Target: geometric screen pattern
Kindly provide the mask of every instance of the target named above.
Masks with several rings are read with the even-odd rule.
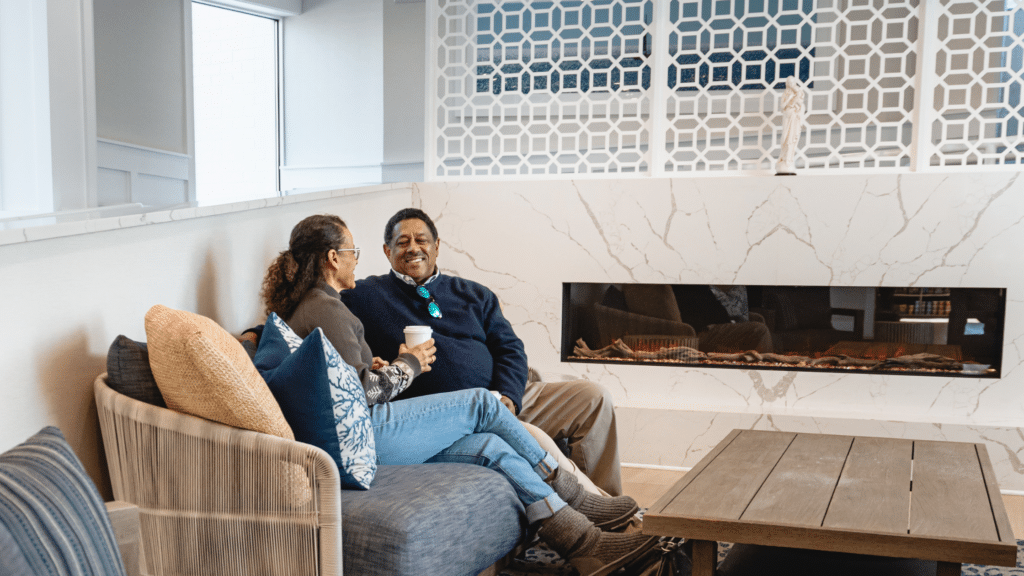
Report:
[[[797,169],[812,169],[909,166],[916,67],[917,1],[777,0],[704,0],[691,2],[672,0],[670,4],[668,93],[666,105],[664,172],[773,169],[781,149],[782,119],[780,104],[786,77],[796,76],[804,87],[804,129],[794,158]]]
[[[433,139],[434,166],[427,169],[438,177],[610,173],[644,173],[650,170],[648,121],[651,77],[650,50],[653,0],[570,0],[535,2],[437,0],[435,135]]]
[[[902,170],[942,166],[1020,164],[1024,156],[1024,0],[429,0],[431,58],[427,174],[431,179],[616,173],[657,176],[681,172],[734,171],[773,171],[781,150],[783,114],[780,108],[786,77],[795,76],[804,87],[803,126],[794,156],[797,170],[876,168]],[[921,61],[921,45],[928,57]]]
[[[481,2],[477,4],[476,50],[476,93],[487,93],[549,91],[553,93],[572,91],[636,91],[650,86],[650,67],[645,60],[650,54],[647,27],[652,18],[652,2],[603,0],[568,0],[560,2]]]
[[[1024,157],[1024,105],[1021,98],[1024,75],[1024,1],[1012,0],[989,1],[943,0],[939,7],[935,69],[934,108],[930,134],[933,147],[929,162],[933,166],[1020,164]]]

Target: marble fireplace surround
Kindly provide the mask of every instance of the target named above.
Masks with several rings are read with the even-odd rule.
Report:
[[[689,468],[733,428],[764,429],[986,442],[1003,491],[1024,491],[1024,371],[1021,364],[1024,341],[1024,181],[1016,171],[914,174],[687,177],[668,179],[588,179],[555,181],[412,183],[412,203],[435,217],[441,240],[441,269],[481,282],[497,292],[505,314],[525,343],[530,363],[544,373],[586,377],[607,386],[616,401],[622,461],[632,464]],[[1007,287],[1001,379],[907,376],[566,363],[560,361],[562,282],[712,283],[782,285]]]

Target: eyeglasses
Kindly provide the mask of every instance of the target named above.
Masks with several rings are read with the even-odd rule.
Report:
[[[430,315],[435,318],[442,318],[442,313],[434,298],[430,293],[428,289],[423,286],[418,286],[416,289],[416,293],[421,297],[428,301],[427,309]]]
[[[358,260],[360,256],[360,249],[361,248],[357,247],[355,248],[351,248],[347,249],[343,248],[335,249],[336,252],[344,252],[349,251],[354,253],[354,256],[356,260]]]

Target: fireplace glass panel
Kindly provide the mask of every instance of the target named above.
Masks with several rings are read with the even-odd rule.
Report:
[[[919,374],[999,378],[1005,307],[1005,288],[883,287],[567,283],[563,285],[562,361],[579,362],[634,363],[752,369],[860,371],[874,373]]]

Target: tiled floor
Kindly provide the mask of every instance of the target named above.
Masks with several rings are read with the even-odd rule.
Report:
[[[625,493],[633,497],[641,507],[648,507],[653,503],[685,473],[680,471],[630,467],[623,467],[622,471],[623,489]],[[1020,539],[1024,538],[1024,496],[1016,496],[1004,495],[1003,500],[1016,537]]]

